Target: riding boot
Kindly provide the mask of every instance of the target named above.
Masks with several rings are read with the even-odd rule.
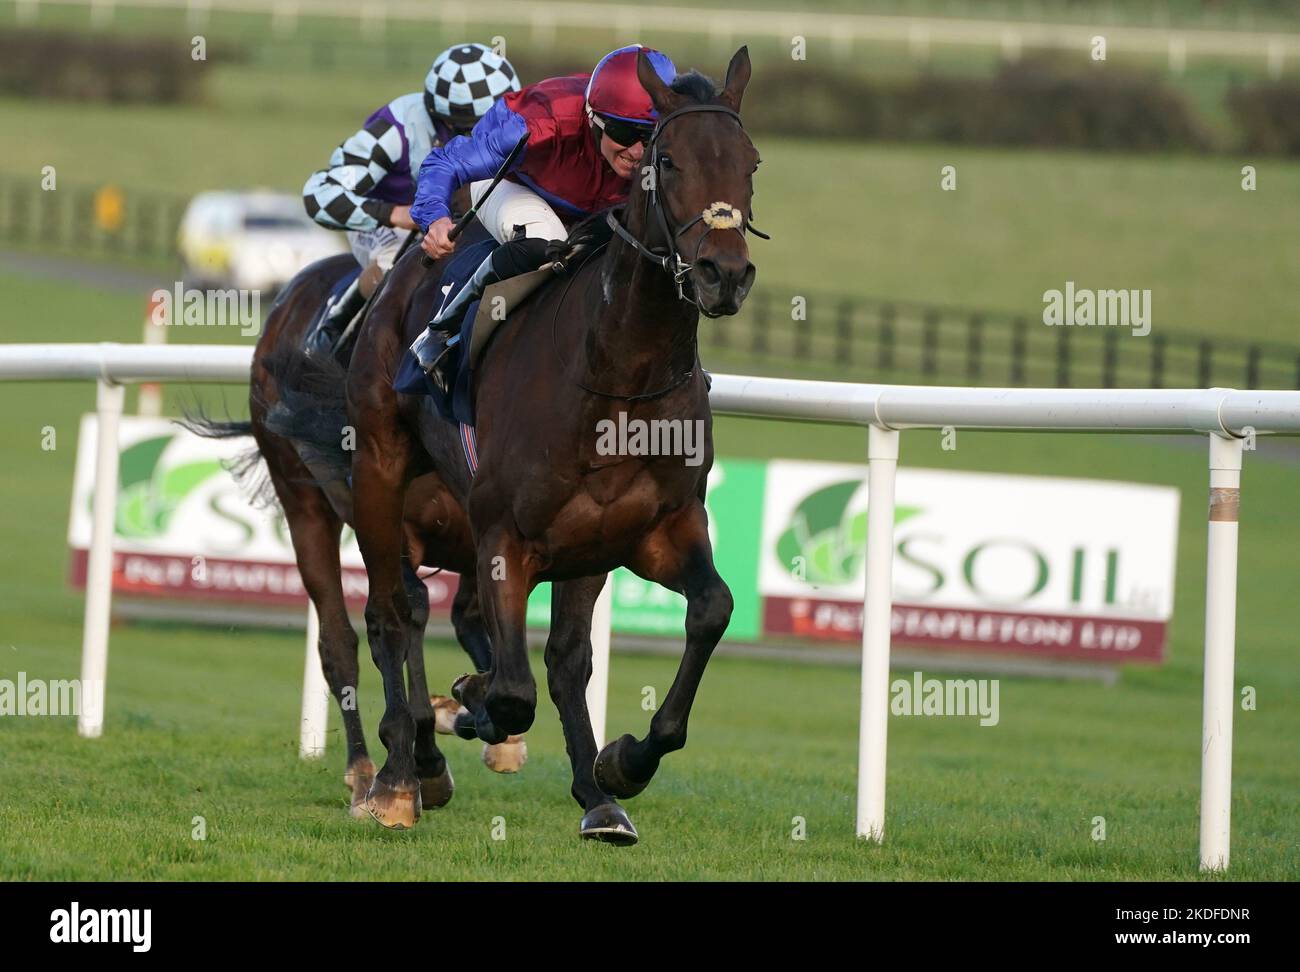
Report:
[[[482,296],[490,284],[540,268],[547,260],[547,241],[537,238],[517,238],[502,244],[484,259],[471,278],[460,289],[455,296],[430,322],[426,330],[410,347],[421,367],[441,392],[446,393],[454,379],[450,369],[454,357],[450,352],[458,345],[463,317],[468,307]]]
[[[332,353],[344,330],[365,303],[365,297],[360,293],[359,279],[353,281],[306,339],[305,346],[309,355],[323,355]]]

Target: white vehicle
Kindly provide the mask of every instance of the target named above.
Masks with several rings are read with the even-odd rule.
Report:
[[[274,293],[306,265],[325,257],[348,251],[346,235],[323,229],[306,214],[300,196],[266,191],[246,192],[204,192],[193,197],[180,224],[179,245],[186,285],[198,288],[234,288]]]

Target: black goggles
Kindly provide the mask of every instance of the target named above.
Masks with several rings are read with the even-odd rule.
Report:
[[[612,141],[623,147],[628,147],[638,142],[646,146],[654,133],[654,126],[629,122],[618,119],[594,115],[596,123]]]

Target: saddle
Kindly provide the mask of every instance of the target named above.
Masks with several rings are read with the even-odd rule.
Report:
[[[488,285],[478,300],[467,306],[459,331],[459,339],[452,351],[456,358],[449,394],[444,394],[428,377],[410,347],[405,351],[393,384],[394,390],[406,394],[428,396],[435,411],[449,421],[473,428],[475,423],[474,386],[475,372],[492,338],[510,315],[541,287],[566,272],[571,261],[575,266],[608,238],[602,213],[588,218],[574,228],[563,246],[556,249],[554,261],[545,263],[537,269],[512,276]],[[447,264],[440,281],[442,297],[438,307],[429,308],[429,317],[452,301],[461,288],[467,285],[483,261],[499,244],[490,238],[458,250]]]

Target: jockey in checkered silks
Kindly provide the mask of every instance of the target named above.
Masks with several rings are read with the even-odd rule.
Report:
[[[591,72],[547,79],[508,94],[491,107],[467,138],[459,138],[431,151],[421,166],[411,218],[425,233],[421,248],[435,260],[451,253],[451,199],[458,187],[468,184],[474,206],[525,134],[527,143],[504,179],[478,209],[477,218],[500,244],[412,347],[423,368],[439,387],[446,387],[449,376],[442,373],[451,356],[446,353],[447,334],[457,327],[463,311],[491,282],[539,268],[547,259],[548,242],[565,240],[570,226],[593,213],[625,202],[658,116],[637,75],[638,52],[644,52],[658,75],[668,84],[676,77],[675,66],[665,54],[636,44],[607,53]]]
[[[303,188],[306,211],[317,223],[330,229],[347,231],[350,247],[363,271],[305,340],[311,353],[329,352],[391,267],[409,231],[417,228],[410,211],[416,196],[416,172],[428,154],[457,136],[468,133],[502,95],[521,87],[510,61],[482,44],[466,43],[449,48],[436,58],[426,78],[424,91],[403,95],[374,112],[360,129],[333,151],[328,168],[312,173]]]

